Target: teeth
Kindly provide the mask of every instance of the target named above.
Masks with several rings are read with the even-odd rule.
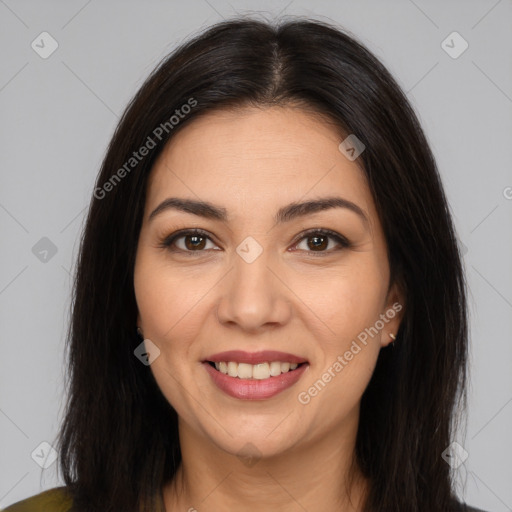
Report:
[[[252,365],[244,363],[239,363],[238,366],[238,377],[242,379],[247,379],[252,378],[253,369]]]
[[[228,372],[227,372],[229,376],[233,377],[237,377],[238,375],[238,367],[237,363],[233,362],[228,362],[227,366]]]
[[[243,379],[252,379],[261,380],[280,375],[289,371],[294,370],[298,367],[298,363],[283,362],[275,361],[262,363],[254,365],[229,361],[231,362],[215,362],[215,368],[222,373],[233,377],[237,377]]]
[[[270,375],[273,376],[277,376],[281,374],[281,363],[277,361],[275,361],[270,363]]]
[[[253,379],[257,379],[259,380],[266,379],[270,377],[270,368],[269,363],[264,363],[258,364],[253,366],[252,371],[252,375]]]

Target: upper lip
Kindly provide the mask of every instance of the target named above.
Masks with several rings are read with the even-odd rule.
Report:
[[[230,362],[245,363],[254,365],[266,362],[278,361],[283,362],[297,363],[298,364],[308,362],[305,358],[288,353],[270,350],[261,351],[252,353],[239,350],[233,350],[229,351],[226,351],[209,356],[204,361],[217,362]]]

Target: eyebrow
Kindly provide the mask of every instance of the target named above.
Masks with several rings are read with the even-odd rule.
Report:
[[[280,208],[274,218],[274,222],[277,224],[285,223],[306,215],[335,208],[343,208],[348,209],[355,213],[359,216],[366,226],[369,226],[369,219],[361,208],[354,203],[346,199],[339,197],[327,197],[299,203],[295,202]],[[205,201],[182,198],[170,197],[161,202],[151,213],[148,218],[148,222],[161,213],[170,209],[184,212],[196,215],[205,218],[224,222],[228,222],[228,214],[226,209]]]

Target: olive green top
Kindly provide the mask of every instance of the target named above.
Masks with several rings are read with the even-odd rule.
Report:
[[[1,512],[68,512],[72,506],[72,499],[66,492],[66,487],[57,487],[43,492],[36,495],[13,504],[2,510]]]
[[[0,512],[69,512],[72,506],[72,499],[66,492],[66,487],[58,487],[46,491],[13,504],[4,509]],[[485,512],[478,509],[467,506],[466,511],[469,512]]]

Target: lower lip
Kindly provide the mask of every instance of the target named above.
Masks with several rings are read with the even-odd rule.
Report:
[[[281,375],[260,380],[256,379],[242,379],[224,374],[205,362],[203,365],[212,378],[214,383],[218,388],[230,396],[238,399],[251,400],[262,400],[270,398],[289,388],[298,381],[306,369],[308,365],[304,363],[296,369],[282,374]]]

